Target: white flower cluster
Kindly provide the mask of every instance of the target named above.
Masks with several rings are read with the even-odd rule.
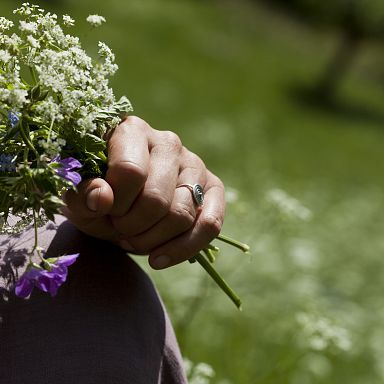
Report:
[[[93,26],[96,27],[100,26],[102,23],[106,22],[106,20],[103,16],[95,15],[89,15],[86,20],[89,23]]]
[[[309,221],[312,217],[312,212],[306,207],[298,200],[287,194],[284,190],[280,189],[273,189],[268,191],[266,197],[267,201],[277,207],[282,213],[288,217],[292,218],[296,218],[305,221]]]
[[[40,125],[51,127],[58,132],[63,128],[74,127],[80,131],[83,135],[87,132],[93,132],[97,129],[104,131],[109,127],[96,120],[100,109],[105,110],[112,109],[116,102],[113,92],[109,85],[108,77],[114,75],[118,68],[115,62],[115,57],[110,48],[104,43],[99,42],[99,57],[97,61],[88,56],[82,48],[78,38],[64,33],[58,21],[57,15],[45,12],[37,6],[25,3],[13,12],[23,18],[19,23],[18,28],[20,33],[10,35],[6,33],[12,26],[12,22],[4,18],[0,18],[0,103],[5,104],[7,109],[18,114],[27,104],[30,112],[30,118]],[[21,78],[21,73],[25,67],[32,73],[32,83],[29,88]],[[106,20],[102,16],[92,15],[87,20],[93,24],[100,24]],[[63,15],[63,22],[64,26],[73,26],[75,21],[69,15]],[[35,95],[30,90],[35,87]]]
[[[188,382],[191,384],[209,384],[215,375],[215,371],[213,369],[209,364],[202,362],[195,364],[190,360],[184,357],[183,363],[184,361],[184,366],[186,374],[188,378]]]
[[[63,15],[63,24],[68,27],[74,26],[75,22],[74,18],[73,20],[69,15]]]
[[[325,317],[320,317],[310,313],[299,313],[296,318],[301,328],[303,337],[310,348],[316,351],[321,351],[332,348],[345,352],[351,350],[352,346],[352,343],[349,331],[345,328],[337,325],[329,319]]]
[[[4,31],[8,30],[14,26],[14,23],[11,21],[3,17],[0,17],[0,31]]]

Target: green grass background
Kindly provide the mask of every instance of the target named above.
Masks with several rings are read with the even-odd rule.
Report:
[[[245,1],[153,0],[64,0],[42,3],[48,9],[72,15],[78,22],[72,33],[80,36],[89,52],[96,52],[98,39],[104,41],[114,49],[120,69],[112,82],[116,94],[130,97],[137,114],[148,121],[154,128],[177,131],[187,147],[199,154],[213,171],[223,179],[229,192],[229,203],[223,232],[248,242],[253,249],[248,257],[224,246],[216,267],[243,298],[243,311],[239,313],[197,265],[184,265],[151,274],[169,310],[184,355],[194,362],[206,362],[217,372],[211,383],[229,384],[382,383],[384,379],[384,312],[383,297],[384,203],[383,199],[384,79],[382,47],[364,43],[353,67],[339,87],[339,108],[325,109],[314,105],[296,91],[314,83],[324,67],[337,41],[336,31],[314,31],[304,24],[285,15]],[[270,190],[281,189],[295,200],[291,208],[269,200]],[[108,24],[91,31],[84,21],[86,15],[95,13],[105,16]],[[17,1],[1,0],[0,15],[7,17]],[[302,205],[311,211],[308,221],[299,217]]]

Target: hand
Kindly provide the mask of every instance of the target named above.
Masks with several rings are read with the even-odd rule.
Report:
[[[192,257],[211,242],[219,234],[223,222],[225,206],[223,183],[207,169],[199,157],[185,148],[176,134],[151,128],[145,121],[137,117],[129,117],[115,129],[108,142],[108,169],[105,180],[98,178],[84,181],[78,185],[78,193],[71,191],[67,192],[64,199],[67,205],[62,211],[80,230],[92,236],[107,240],[119,245],[129,252],[139,254],[149,254],[149,264],[156,269],[162,269],[179,263]],[[175,188],[181,184],[197,184],[203,187],[205,194],[204,206],[200,207],[194,202],[191,191],[185,187]]]

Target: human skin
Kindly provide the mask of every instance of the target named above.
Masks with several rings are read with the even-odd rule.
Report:
[[[66,205],[63,209],[63,214],[80,230],[92,236],[113,242],[131,253],[149,255],[149,263],[153,269],[161,269],[169,267],[189,259],[205,247],[219,234],[223,222],[225,209],[224,186],[220,179],[208,170],[201,159],[183,146],[178,136],[173,132],[155,130],[143,120],[134,116],[129,116],[113,132],[108,140],[108,169],[105,179],[97,178],[84,181],[79,184],[77,192],[71,191],[67,192],[64,199]],[[185,187],[175,188],[181,184],[199,184],[203,187],[205,198],[203,206],[197,206],[193,199],[191,191]]]

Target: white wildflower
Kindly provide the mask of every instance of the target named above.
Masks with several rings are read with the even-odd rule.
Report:
[[[97,66],[97,70],[100,72],[101,76],[113,76],[119,67],[114,63],[115,59],[115,56],[111,49],[104,43],[103,42],[99,42],[98,44],[99,48],[98,52],[100,57],[104,58],[104,62],[100,64]]]
[[[112,61],[115,61],[115,56],[112,51],[108,46],[108,45],[103,42],[99,41],[98,44],[99,50],[98,52],[100,56],[108,59]]]
[[[237,189],[230,187],[226,187],[225,190],[225,199],[227,203],[234,203],[238,201],[239,199],[239,192]]]
[[[54,157],[60,153],[63,146],[65,146],[66,142],[64,139],[60,138],[56,138],[55,134],[53,137],[48,140],[42,139],[38,141],[38,144],[44,149],[45,153],[48,157]]]
[[[19,28],[22,32],[29,33],[33,34],[37,32],[38,26],[39,25],[35,22],[26,22],[22,20],[20,20],[19,24]]]
[[[32,8],[28,2],[24,2],[21,7],[14,10],[13,13],[16,14],[27,16],[31,15],[32,11]]]
[[[2,62],[6,64],[7,63],[11,60],[12,56],[11,55],[8,51],[4,50],[0,50],[0,62]]]
[[[68,27],[74,26],[75,22],[75,20],[68,15],[63,15],[63,24]]]
[[[4,46],[3,47],[3,48],[7,48],[11,53],[15,53],[15,54],[19,52],[19,47],[23,42],[21,38],[18,35],[14,34],[10,36],[3,34],[0,33],[0,45]]]
[[[106,20],[103,16],[95,15],[89,15],[86,20],[89,23],[94,27],[98,27],[98,26],[102,25],[102,23],[106,22]]]
[[[289,217],[296,218],[306,221],[310,220],[312,217],[312,212],[307,208],[298,200],[294,198],[287,194],[284,190],[278,189],[273,189],[267,192],[267,200],[278,208],[281,212]]]
[[[32,36],[28,34],[27,39],[28,42],[32,48],[36,48],[36,49],[40,48],[40,44],[39,41]]]
[[[14,26],[14,23],[11,21],[1,16],[0,17],[0,31],[4,31],[8,30]]]
[[[203,362],[195,364],[188,359],[184,358],[184,368],[190,384],[208,384],[212,381],[210,380],[215,376],[215,372],[211,366]]]
[[[11,89],[11,90],[3,88],[0,88],[0,101],[2,101],[5,103],[14,110],[18,110],[22,109],[22,108],[27,101],[28,92],[26,90],[15,87],[15,88]]]
[[[96,113],[89,113],[89,114],[77,120],[77,124],[81,130],[82,133],[85,134],[87,132],[91,133],[94,132],[97,127],[95,122],[94,121],[96,118]]]
[[[80,45],[80,41],[78,37],[75,37],[67,34],[66,36],[65,34],[66,43],[68,47],[75,47],[75,46],[79,47]]]
[[[35,110],[36,113],[40,115],[42,119],[46,124],[50,124],[53,120],[61,120],[63,117],[61,113],[60,112],[60,105],[56,103],[52,96],[51,96],[46,99],[47,100],[42,101],[36,105]]]
[[[310,241],[302,239],[297,239],[292,242],[292,245],[289,252],[293,262],[296,266],[307,269],[314,268],[318,267],[320,261],[319,252],[316,246],[316,244]]]
[[[302,326],[302,336],[306,342],[307,346],[316,351],[321,351],[330,348],[346,352],[351,350],[352,344],[350,334],[347,329],[336,324],[328,318],[316,316],[315,314],[303,313],[299,313],[296,318],[298,323]]]
[[[62,94],[62,100],[61,107],[64,114],[69,116],[75,113],[76,110],[80,108],[82,104],[85,99],[85,95],[83,91],[77,90],[65,90]]]
[[[196,372],[200,375],[209,378],[213,377],[215,374],[215,373],[212,367],[206,363],[200,363],[195,366],[195,372]]]

